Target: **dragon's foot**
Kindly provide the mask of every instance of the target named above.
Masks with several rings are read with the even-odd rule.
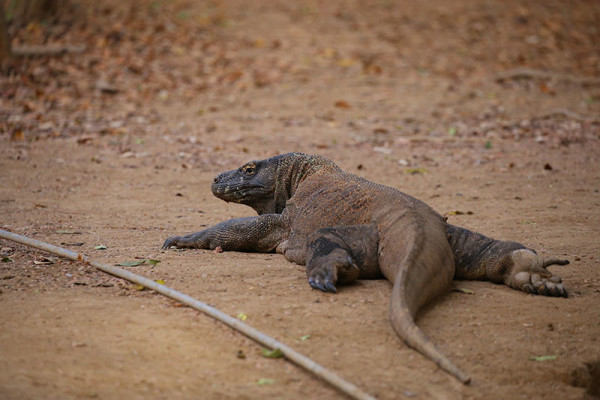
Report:
[[[556,297],[568,297],[568,293],[561,281],[560,276],[551,274],[547,277],[544,277],[538,273],[524,272],[517,272],[512,278],[512,280],[509,284],[512,288],[534,294]]]
[[[337,292],[336,283],[348,283],[357,279],[359,273],[359,269],[350,256],[345,252],[339,252],[335,251],[326,256],[312,258],[307,265],[307,273],[309,284],[314,288],[325,292],[329,292],[333,293]]]
[[[512,288],[534,294],[556,297],[568,297],[568,293],[562,282],[561,277],[547,270],[548,266],[553,264],[562,265],[568,264],[569,260],[549,259],[543,259],[533,252],[528,250],[516,250],[510,255],[514,263],[513,267],[506,278],[505,283]]]
[[[337,292],[336,284],[337,282],[337,272],[335,268],[317,268],[310,272],[307,271],[308,279],[310,285],[315,289],[321,290],[321,291],[334,293]]]

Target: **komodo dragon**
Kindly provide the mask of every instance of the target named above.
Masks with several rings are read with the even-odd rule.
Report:
[[[534,252],[517,243],[493,240],[474,232],[447,224],[444,218],[423,202],[393,188],[377,184],[343,171],[330,160],[320,156],[290,153],[263,160],[250,162],[237,169],[219,174],[211,185],[215,196],[226,201],[244,204],[253,208],[259,215],[228,220],[202,231],[184,236],[172,236],[165,241],[163,247],[214,249],[218,247],[225,251],[281,252],[290,261],[307,266],[308,281],[312,287],[327,292],[336,292],[336,284],[383,276],[393,284],[389,312],[391,324],[401,339],[462,382],[469,383],[470,378],[449,361],[415,324],[414,319],[418,309],[448,289],[452,278],[485,279],[503,283],[522,291],[551,296],[568,296],[559,277],[545,269],[550,264],[568,264],[566,260],[550,259],[545,261]]]

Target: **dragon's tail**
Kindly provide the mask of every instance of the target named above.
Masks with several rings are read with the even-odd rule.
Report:
[[[434,362],[442,369],[466,384],[470,382],[470,378],[463,373],[445,357],[415,323],[414,318],[421,307],[447,291],[455,272],[454,257],[445,232],[445,222],[423,204],[413,201],[399,208],[390,207],[377,214],[378,227],[380,234],[378,260],[382,272],[393,284],[389,313],[392,326],[401,339],[407,344]]]
[[[398,335],[406,344],[419,352],[427,358],[434,362],[443,370],[455,377],[464,384],[470,384],[471,378],[465,374],[448,359],[423,332],[416,324],[404,297],[403,290],[402,279],[397,279],[393,288],[389,311],[391,324]]]

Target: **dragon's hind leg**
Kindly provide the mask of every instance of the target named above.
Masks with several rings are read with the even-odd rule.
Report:
[[[568,260],[553,258],[543,258],[534,251],[517,242],[495,240],[473,231],[463,228],[447,224],[446,229],[446,234],[455,258],[455,279],[468,279],[489,280],[493,282],[505,284],[511,288],[529,293],[557,297],[568,297],[567,291],[561,282],[561,277],[546,269],[551,265],[564,265],[569,264]]]
[[[349,283],[359,278],[370,279],[381,277],[377,261],[378,236],[377,227],[373,225],[342,226],[319,229],[308,236],[306,260],[308,281],[313,288],[327,292],[337,292],[336,285]]]

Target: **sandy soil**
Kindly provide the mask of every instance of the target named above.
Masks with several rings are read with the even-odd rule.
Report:
[[[415,398],[581,399],[598,393],[600,353],[600,54],[600,8],[596,1],[468,2],[414,2],[271,1],[243,2],[84,2],[66,7],[53,25],[11,26],[14,43],[85,43],[87,52],[52,58],[18,59],[3,67],[0,110],[0,228],[81,252],[109,264],[140,259],[158,259],[160,264],[129,267],[133,272],[155,279],[233,315],[246,314],[247,323],[284,342],[380,399]],[[386,281],[361,281],[334,294],[319,293],[308,286],[304,269],[275,254],[160,250],[165,237],[192,232],[233,217],[252,215],[250,208],[221,202],[210,194],[210,181],[219,172],[290,150],[329,156],[347,171],[400,189],[423,200],[457,224],[499,238],[519,241],[543,254],[569,258],[570,265],[554,268],[569,289],[569,299],[533,296],[487,282],[456,281],[449,292],[420,314],[418,324],[474,381],[463,386],[398,340],[386,318],[391,285]],[[58,259],[11,242],[0,240],[0,398],[134,398],[287,398],[344,398],[324,383],[282,359],[264,358],[258,345],[205,316],[154,293],[73,262]],[[531,359],[540,356],[556,356],[543,362]]]

